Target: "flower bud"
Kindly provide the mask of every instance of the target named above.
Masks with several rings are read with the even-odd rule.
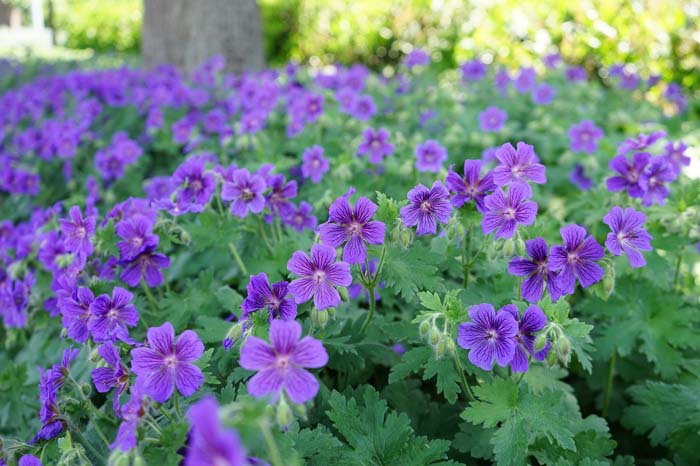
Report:
[[[615,276],[614,272],[611,267],[605,275],[602,282],[603,289],[608,297],[612,295],[615,285]]]
[[[561,363],[568,366],[570,359],[570,354],[571,348],[569,339],[565,335],[561,335],[557,340],[556,344],[557,354]]]
[[[70,266],[73,262],[73,258],[74,258],[73,254],[69,253],[65,253],[65,254],[58,255],[56,258],[56,263],[59,267],[60,268],[66,268]]]
[[[434,326],[430,329],[429,336],[429,343],[434,346],[436,346],[439,342],[441,338],[441,332]]]
[[[328,310],[323,309],[325,310],[320,310],[312,311],[312,316],[316,315],[315,316],[316,320],[316,324],[321,328],[325,327],[327,325],[329,318],[329,314]]]
[[[487,253],[488,258],[490,261],[494,261],[497,257],[499,250],[498,246],[499,242],[493,240],[489,246]]]
[[[168,232],[169,237],[172,242],[176,244],[180,244],[186,246],[190,244],[191,240],[191,236],[185,229],[180,226],[175,225]]]
[[[347,289],[347,288],[340,286],[342,287],[338,287],[337,290],[339,292],[342,301],[347,302],[351,299],[349,299],[349,295]]]
[[[394,242],[398,242],[400,239],[401,232],[402,228],[402,226],[399,222],[396,227],[392,229],[390,236],[391,241]]]
[[[517,255],[521,257],[525,256],[526,255],[526,251],[525,242],[520,238],[519,237],[515,243],[515,250]]]
[[[447,351],[451,354],[454,354],[456,347],[453,339],[448,337],[443,340],[446,342],[446,347]]]
[[[413,240],[413,234],[411,230],[404,228],[403,228],[400,234],[400,243],[405,250],[407,248],[412,244]]]
[[[555,351],[550,351],[547,356],[547,358],[546,360],[549,366],[552,367],[556,364],[558,357],[557,359],[557,355]]]
[[[535,351],[541,351],[546,346],[547,342],[547,337],[545,333],[541,333],[536,337],[535,341],[534,346]]]
[[[145,460],[140,456],[136,456],[133,461],[132,466],[146,466]]]
[[[425,320],[420,324],[419,329],[419,333],[420,337],[425,337],[428,333],[430,330],[430,322],[429,320]]]
[[[100,361],[101,359],[101,357],[98,351],[98,348],[96,347],[90,352],[89,356],[89,360],[94,363],[96,363]]]
[[[129,454],[125,452],[121,451],[121,449],[114,449],[110,455],[107,462],[108,466],[130,466],[130,461]]]
[[[513,239],[509,239],[504,242],[503,247],[503,257],[507,259],[511,257],[512,257],[513,254],[515,249],[515,245]]]
[[[445,354],[447,348],[446,347],[445,339],[443,338],[442,338],[435,347],[435,352],[437,359],[441,359]]]
[[[280,428],[285,428],[291,424],[293,417],[292,411],[285,397],[281,397],[276,409],[276,421]]]

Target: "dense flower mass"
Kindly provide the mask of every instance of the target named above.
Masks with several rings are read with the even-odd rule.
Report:
[[[503,53],[472,56],[456,70],[441,70],[455,59],[441,50],[404,45],[384,51],[395,63],[378,74],[363,65],[299,66],[230,74],[222,57],[214,57],[189,74],[170,66],[94,70],[29,67],[20,73],[0,59],[0,405],[0,464],[157,464],[271,466],[314,464],[473,464],[607,464],[634,460],[615,456],[614,441],[625,438],[627,455],[649,430],[655,447],[640,462],[696,464],[691,436],[696,430],[687,375],[697,358],[698,318],[690,304],[697,302],[698,181],[692,179],[697,151],[694,102],[683,88],[628,63],[596,68],[596,80],[555,50],[519,69],[493,61]],[[658,411],[669,417],[663,437],[654,433]]]

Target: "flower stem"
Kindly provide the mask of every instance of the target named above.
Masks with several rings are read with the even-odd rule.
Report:
[[[142,276],[141,282],[141,286],[149,302],[153,315],[158,316],[158,307],[154,297],[150,289],[146,283],[144,278]]]
[[[473,235],[474,226],[472,222],[469,227],[468,236],[462,239],[462,253],[463,275],[463,288],[467,289],[469,282],[469,277],[471,266],[470,256],[471,252],[471,243]]]
[[[673,289],[676,289],[678,285],[678,281],[680,276],[680,270],[682,262],[682,254],[678,254],[676,264],[673,282]]]
[[[244,275],[244,276],[248,276],[248,271],[240,256],[238,251],[233,242],[229,242],[229,248],[240,270]]]
[[[602,416],[607,417],[609,405],[612,392],[617,350],[615,347],[610,359],[608,374],[607,382],[606,386],[602,411]]]
[[[374,286],[370,285],[367,289],[369,294],[369,311],[361,329],[361,334],[365,334],[369,324],[373,317],[375,310],[375,299]]]
[[[182,419],[181,410],[180,412],[179,403],[179,398],[177,395],[173,397],[174,401],[174,408],[178,418]]]
[[[469,387],[468,383],[467,383],[463,367],[459,358],[457,351],[453,351],[453,357],[458,374],[459,373],[462,386],[464,393],[470,401],[475,401],[475,398]]]
[[[270,457],[270,460],[273,466],[283,466],[283,464],[279,450],[271,431],[266,421],[260,421],[260,426],[265,440]]]

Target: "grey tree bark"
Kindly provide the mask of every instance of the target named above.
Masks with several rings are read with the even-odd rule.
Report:
[[[228,71],[237,72],[260,69],[264,66],[262,33],[259,9],[255,0],[144,0],[144,15],[142,35],[142,54],[144,65],[149,68],[162,63],[173,64],[186,72],[190,72],[213,55],[219,54],[225,58]]]

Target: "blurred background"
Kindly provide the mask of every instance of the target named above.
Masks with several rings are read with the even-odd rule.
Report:
[[[700,3],[696,0],[603,0],[597,1],[444,0],[258,0],[265,63],[274,66],[292,61],[317,66],[332,63],[348,64],[360,62],[389,76],[400,59],[415,47],[425,47],[439,67],[448,68],[476,56],[487,62],[494,61],[515,67],[532,63],[546,53],[558,49],[566,61],[592,70],[615,63],[628,63],[694,90],[700,89]],[[26,61],[44,59],[139,64],[144,10],[143,0],[0,0],[0,56]]]

